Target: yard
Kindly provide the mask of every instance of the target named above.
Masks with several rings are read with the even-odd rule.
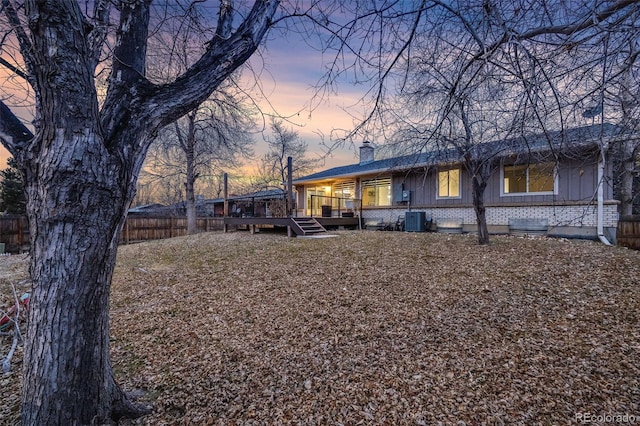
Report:
[[[640,422],[640,253],[587,241],[493,236],[491,246],[479,247],[474,236],[421,233],[344,231],[332,239],[288,239],[281,234],[210,233],[121,247],[112,293],[112,360],[121,384],[155,406],[155,414],[128,424],[171,425],[214,424],[404,425],[445,424],[568,424],[599,416],[633,416]],[[17,420],[21,351],[14,356],[13,372],[1,377],[0,424],[14,424]],[[15,280],[25,274],[24,257],[0,257],[0,278]],[[6,355],[12,339],[0,338],[0,355]],[[9,301],[10,286],[2,282],[2,302]]]

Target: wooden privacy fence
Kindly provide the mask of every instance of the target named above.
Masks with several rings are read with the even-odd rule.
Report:
[[[2,215],[0,218],[0,243],[4,243],[4,251],[10,253],[20,253],[29,249],[29,225],[26,216],[22,215]]]
[[[187,235],[187,221],[186,217],[160,217],[138,216],[129,216],[127,219],[121,235],[120,244],[127,244],[133,242],[170,238]],[[212,218],[204,217],[202,218],[197,218],[197,228],[198,232],[205,232],[219,230],[223,230],[223,218]]]
[[[187,219],[184,217],[128,216],[120,238],[120,243],[124,244],[149,240],[169,238],[187,235]],[[29,248],[29,228],[26,216],[18,215],[2,215],[0,219],[0,243],[5,243],[5,252],[14,253],[26,252]],[[213,218],[203,217],[197,219],[197,231],[202,232],[223,230],[223,218]]]
[[[634,215],[632,216],[623,216],[619,219],[616,232],[617,245],[626,247],[637,250],[640,250],[640,215]]]

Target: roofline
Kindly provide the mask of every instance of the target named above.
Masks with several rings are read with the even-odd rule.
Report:
[[[345,178],[352,177],[354,178],[370,174],[378,174],[384,172],[394,171],[401,170],[408,170],[415,167],[420,166],[416,163],[415,165],[406,167],[392,167],[373,169],[360,172],[329,175],[325,177],[305,179],[294,180],[291,182],[295,185],[296,184],[301,184],[311,182],[334,179],[339,178]]]
[[[392,167],[382,167],[360,171],[329,175],[325,177],[315,178],[307,178],[295,179],[291,182],[294,184],[300,184],[309,182],[313,182],[330,179],[350,177],[357,177],[372,174],[378,174],[391,171],[410,170],[414,168],[438,164],[452,163],[452,160],[435,162],[420,161],[408,164],[391,166]],[[393,157],[377,160],[373,162],[383,162],[405,157],[409,157],[406,155],[404,156]],[[359,162],[347,165],[334,167],[336,168],[351,167],[358,166]],[[424,153],[413,154],[417,156],[424,154]]]
[[[295,185],[317,182],[325,180],[342,179],[351,177],[355,178],[372,174],[376,174],[404,170],[410,170],[417,167],[428,166],[436,166],[444,164],[461,163],[462,159],[459,158],[454,161],[450,159],[445,159],[438,161],[436,156],[435,161],[424,161],[399,166],[383,167],[367,170],[359,171],[357,170],[346,173],[328,175],[321,177],[304,177],[300,179],[295,179],[291,182]],[[640,134],[635,132],[629,133],[604,134],[601,138],[596,135],[573,147],[587,149],[591,147],[599,147],[601,139],[605,144],[605,148],[613,142],[624,140],[633,140],[640,139]],[[497,154],[498,158],[506,157],[514,154],[517,151],[507,147]],[[530,153],[539,153],[551,150],[547,147],[541,146],[529,150]],[[373,162],[393,161],[391,160],[412,156],[411,155],[399,156],[376,160]],[[360,165],[360,163],[355,163],[336,167],[339,168],[355,167]],[[580,126],[572,129],[596,127],[596,126]],[[427,153],[417,153],[412,155],[420,156]],[[499,140],[486,142],[488,143],[495,142]],[[604,125],[610,125],[610,123],[604,123]],[[598,126],[604,126],[600,123]],[[568,145],[572,145],[570,141]]]

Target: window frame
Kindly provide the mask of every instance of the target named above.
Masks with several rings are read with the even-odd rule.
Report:
[[[362,201],[363,207],[387,207],[393,205],[392,192],[392,181],[391,177],[386,177],[382,178],[377,178],[362,180],[360,186],[361,197]],[[389,197],[388,204],[380,204],[379,199],[379,188],[384,186],[388,186],[388,191]],[[365,204],[365,192],[368,187],[374,189],[374,204]]]
[[[556,195],[558,194],[558,164],[551,162],[530,162],[532,163],[517,164],[519,163],[509,164],[502,163],[500,170],[500,197],[512,197],[533,196]],[[553,190],[549,191],[529,191],[530,183],[530,170],[531,166],[542,165],[546,164],[552,166]],[[526,175],[526,192],[505,192],[505,167],[517,167],[515,166],[525,167]]]
[[[461,186],[462,178],[462,168],[459,166],[455,167],[451,167],[438,169],[436,175],[436,189],[435,196],[436,194],[436,200],[444,199],[442,200],[461,199],[462,197],[462,184]],[[449,177],[449,173],[453,170],[458,170],[458,195],[452,196],[451,195],[443,196],[440,195],[440,173],[447,172]],[[449,189],[450,184],[447,188]],[[448,181],[450,180],[448,176]]]
[[[348,181],[344,181],[335,183],[332,186],[332,196],[340,198],[349,199],[354,199],[356,192],[356,184],[355,180],[350,180]],[[344,197],[344,193],[347,189],[350,193],[350,197]],[[339,192],[342,195],[338,195]]]

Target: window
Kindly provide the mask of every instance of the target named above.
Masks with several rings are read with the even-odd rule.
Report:
[[[391,178],[385,178],[383,179],[378,179],[366,180],[362,182],[362,202],[363,206],[387,206],[391,205]]]
[[[521,165],[505,165],[503,172],[503,193],[506,195],[513,194],[536,193],[553,193],[555,190],[555,169],[553,163],[539,163],[541,164]]]
[[[307,200],[307,214],[316,216],[321,214],[321,205],[331,204],[331,188],[328,184],[327,186],[307,187],[305,189]]]
[[[460,171],[459,167],[454,169],[443,170],[438,172],[438,198],[460,197]]]
[[[355,194],[355,182],[351,181],[349,182],[336,183],[334,186],[334,197],[349,199],[354,198]]]
[[[348,181],[334,184],[333,189],[334,193],[333,195],[332,202],[333,208],[341,210],[345,208],[352,209],[354,208],[354,203],[352,200],[355,196],[355,181]]]

